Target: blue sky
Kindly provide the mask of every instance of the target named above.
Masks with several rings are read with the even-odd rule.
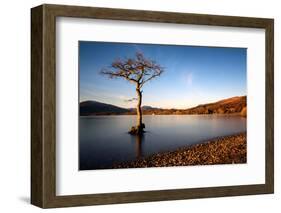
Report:
[[[145,44],[134,44],[120,43],[79,41],[79,66],[80,102],[87,100],[94,100],[115,105],[122,107],[135,107],[136,103],[126,101],[136,97],[135,85],[123,79],[118,78],[110,79],[106,76],[100,74],[101,69],[110,65],[116,59],[134,57],[136,52],[140,51],[147,57],[154,60],[159,64],[164,67],[165,71],[160,77],[154,79],[143,86],[143,105],[166,108],[186,108],[230,97],[246,95],[246,66],[247,50],[244,48],[229,48],[207,47],[191,46],[169,45]]]

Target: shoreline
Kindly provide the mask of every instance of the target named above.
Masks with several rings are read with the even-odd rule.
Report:
[[[226,113],[224,114],[214,113],[212,114],[144,114],[141,116],[160,116],[164,115],[168,116],[172,115],[187,116],[230,116],[228,117],[234,116],[245,117],[247,116],[244,116],[239,113]],[[108,116],[136,116],[136,114],[95,114],[91,115],[79,115],[79,117],[84,118],[91,117]]]
[[[219,137],[215,139],[211,139],[198,144],[185,147],[178,148],[177,150],[165,152],[158,153],[142,158],[129,162],[122,163],[113,165],[112,169],[113,168],[136,168],[159,167],[186,166],[204,165],[227,164],[236,164],[247,163],[247,151],[246,132],[228,136]]]

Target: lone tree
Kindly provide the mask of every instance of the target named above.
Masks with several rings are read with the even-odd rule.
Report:
[[[141,107],[142,101],[142,88],[145,83],[159,76],[164,72],[164,68],[151,59],[145,58],[143,54],[139,52],[137,52],[134,58],[122,59],[118,59],[113,62],[108,68],[102,68],[101,73],[110,77],[111,78],[122,78],[136,85],[137,100],[138,100],[136,108],[137,110],[137,126],[131,128],[130,133],[139,135],[143,133],[145,126],[142,122],[142,111]]]

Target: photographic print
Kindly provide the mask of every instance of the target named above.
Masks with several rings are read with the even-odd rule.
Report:
[[[247,48],[241,48],[176,45],[79,41],[79,170],[135,168],[208,165],[225,164],[236,164],[247,163],[247,136]]]
[[[31,194],[31,204],[43,208],[70,207],[79,206],[145,202],[265,194],[274,193],[274,19],[155,11],[44,4],[31,9]]]

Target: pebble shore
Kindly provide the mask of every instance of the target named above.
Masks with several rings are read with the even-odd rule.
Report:
[[[240,134],[222,137],[187,147],[180,148],[174,151],[155,154],[148,157],[139,159],[131,162],[122,163],[117,165],[114,165],[113,168],[135,168],[158,167],[185,166],[192,165],[202,165],[225,164],[238,164],[247,162],[247,152],[246,133],[240,133]]]

